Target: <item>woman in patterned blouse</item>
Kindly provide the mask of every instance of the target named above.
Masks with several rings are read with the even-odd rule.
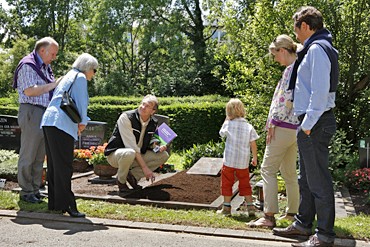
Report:
[[[292,104],[292,90],[288,90],[289,82],[293,65],[296,58],[296,53],[298,45],[288,35],[280,35],[269,45],[269,50],[275,61],[286,67],[281,78],[276,87],[272,100],[266,125],[267,134],[266,141],[266,147],[263,162],[261,166],[261,173],[263,181],[264,197],[264,216],[256,221],[248,223],[250,227],[262,227],[273,228],[276,224],[274,215],[279,212],[278,201],[278,190],[277,175],[279,171],[285,182],[288,203],[285,214],[281,218],[292,220],[298,210],[299,202],[299,189],[296,168],[297,155],[296,130],[299,124],[297,117],[293,115]]]

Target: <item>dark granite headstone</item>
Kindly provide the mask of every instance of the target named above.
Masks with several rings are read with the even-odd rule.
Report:
[[[78,148],[87,149],[91,146],[98,146],[103,144],[106,130],[107,122],[89,121],[84,131],[82,132],[80,137],[79,138],[77,142],[76,140],[75,147]]]
[[[17,116],[1,115],[0,116],[0,149],[14,150],[18,153],[19,153],[20,145],[20,140],[21,130],[18,124],[17,120]]]
[[[359,152],[360,164],[360,168],[370,168],[370,137],[362,139],[361,139],[359,143]]]

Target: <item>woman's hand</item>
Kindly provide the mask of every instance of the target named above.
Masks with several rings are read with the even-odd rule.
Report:
[[[269,128],[268,129],[268,130],[266,138],[266,144],[270,144],[273,139],[275,139],[275,127],[271,127]]]
[[[85,129],[86,125],[82,124],[79,123],[78,126],[78,135],[79,137],[84,129]]]

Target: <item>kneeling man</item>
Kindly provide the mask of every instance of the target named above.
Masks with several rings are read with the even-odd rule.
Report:
[[[158,123],[157,119],[153,115],[157,112],[159,104],[157,98],[152,95],[146,95],[137,109],[123,112],[118,119],[112,135],[105,149],[105,154],[110,165],[114,167],[118,168],[117,179],[117,183],[119,188],[119,192],[124,193],[131,192],[130,188],[126,185],[126,181],[130,184],[133,189],[141,189],[141,186],[137,184],[137,180],[145,176],[147,180],[155,181],[155,177],[153,171],[168,160],[167,146],[161,146],[158,153],[152,151],[150,146],[150,142],[157,127]]]

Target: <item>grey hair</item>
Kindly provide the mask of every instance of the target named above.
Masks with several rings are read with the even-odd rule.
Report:
[[[141,103],[148,102],[148,103],[152,103],[154,104],[153,108],[157,113],[159,106],[159,102],[156,96],[150,94],[146,95],[142,100]]]
[[[39,40],[35,43],[35,48],[33,48],[37,51],[39,51],[42,47],[43,49],[43,47],[47,49],[50,45],[54,45],[58,47],[59,47],[59,44],[51,37],[45,37]]]
[[[77,69],[82,72],[86,72],[93,69],[97,69],[98,67],[98,60],[94,57],[91,55],[87,53],[84,53],[78,56],[78,57],[75,61],[72,66],[73,68]]]

